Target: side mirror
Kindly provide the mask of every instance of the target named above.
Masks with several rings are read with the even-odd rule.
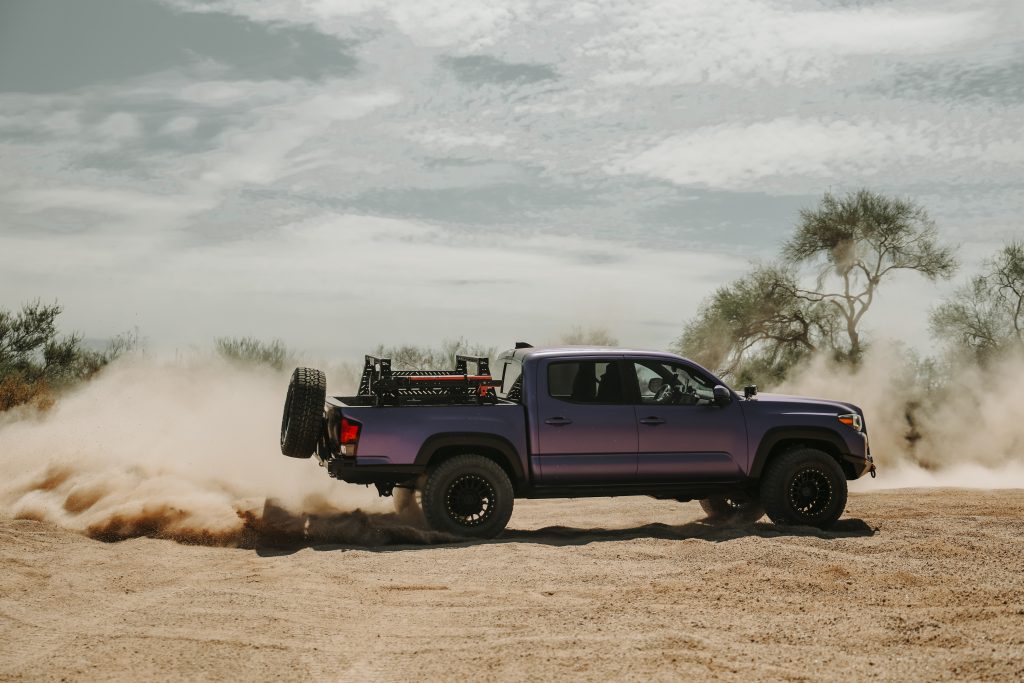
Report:
[[[648,385],[648,389],[651,393],[656,394],[662,387],[664,383],[663,379],[659,377],[656,377],[649,380]]]
[[[729,405],[732,399],[731,393],[728,388],[722,385],[717,385],[713,387],[714,404],[723,407]]]

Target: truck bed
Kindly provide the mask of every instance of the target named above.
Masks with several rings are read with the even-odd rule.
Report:
[[[355,463],[359,467],[403,465],[416,465],[418,456],[431,441],[444,438],[455,439],[461,436],[481,435],[506,441],[520,460],[522,471],[528,472],[527,422],[524,405],[510,401],[499,399],[495,405],[484,404],[374,406],[370,398],[354,396],[333,396],[327,398],[325,408],[329,424],[342,415],[358,422],[363,426]]]

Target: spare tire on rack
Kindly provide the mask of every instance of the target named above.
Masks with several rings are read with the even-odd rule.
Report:
[[[323,414],[326,395],[326,378],[322,371],[316,369],[299,367],[294,370],[288,388],[283,414],[280,440],[282,453],[287,456],[297,458],[309,458],[313,453],[323,433]]]

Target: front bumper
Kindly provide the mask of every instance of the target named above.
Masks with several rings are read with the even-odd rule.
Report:
[[[869,473],[874,478],[876,475],[876,468],[872,457],[869,453],[864,455],[856,454],[843,454],[843,461],[849,466],[849,470],[853,473],[852,479],[857,479]]]

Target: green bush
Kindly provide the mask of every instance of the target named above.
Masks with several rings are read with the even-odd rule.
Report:
[[[101,352],[84,348],[80,334],[58,335],[56,320],[63,309],[59,304],[43,304],[37,300],[23,305],[19,311],[0,310],[0,412],[19,405],[31,404],[43,409],[53,404],[54,392],[90,378],[113,359],[138,347],[138,332],[131,332],[113,339],[106,350]]]
[[[229,361],[248,366],[264,366],[279,370],[283,369],[286,365],[294,364],[294,356],[280,339],[275,339],[268,342],[252,337],[222,337],[215,340],[215,349],[219,356]]]
[[[463,338],[443,340],[440,347],[417,346],[407,345],[390,346],[378,345],[371,355],[392,359],[392,364],[395,369],[451,370],[455,367],[455,355],[467,355],[494,359],[498,349],[469,342]]]

